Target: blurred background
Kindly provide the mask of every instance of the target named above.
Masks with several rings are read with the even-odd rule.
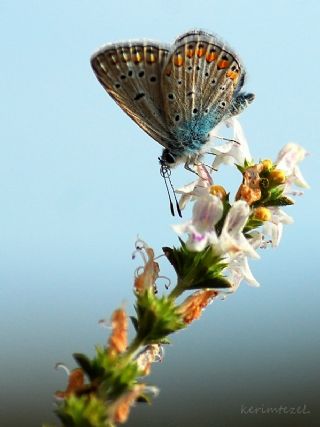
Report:
[[[162,149],[124,114],[98,83],[89,65],[90,55],[105,42],[145,38],[171,43],[177,35],[191,28],[202,28],[218,34],[238,52],[248,71],[246,90],[256,93],[256,100],[240,117],[254,158],[275,158],[280,148],[290,140],[302,145],[311,153],[302,165],[302,170],[311,187],[287,212],[294,217],[295,223],[286,227],[279,249],[263,251],[261,261],[251,261],[252,271],[262,286],[258,289],[249,288],[244,282],[235,296],[212,304],[199,321],[173,337],[162,364],[155,365],[148,382],[159,386],[161,393],[152,406],[139,406],[132,411],[128,426],[208,427],[271,426],[319,426],[320,350],[319,327],[319,68],[319,4],[316,0],[222,1],[206,0],[162,1],[35,1],[0,0],[1,60],[0,157],[0,425],[32,427],[56,421],[53,411],[53,392],[66,386],[65,372],[53,370],[58,361],[74,368],[72,352],[93,354],[95,345],[106,341],[108,332],[96,323],[122,304],[133,314],[132,279],[139,262],[130,260],[137,234],[160,254],[162,246],[177,245],[177,238],[169,226],[177,220],[171,217],[157,159]],[[244,415],[243,407],[305,407],[308,415]],[[225,166],[218,181],[235,192],[240,176]],[[178,187],[195,179],[182,168],[173,172],[173,183]],[[162,273],[174,278],[174,272],[162,261]]]

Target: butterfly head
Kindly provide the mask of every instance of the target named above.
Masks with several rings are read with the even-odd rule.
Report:
[[[161,158],[160,156],[159,160],[161,167],[170,168],[174,166],[176,162],[176,157],[169,149],[165,148],[162,153]]]
[[[171,198],[170,193],[170,189],[172,192],[176,207],[176,211],[181,218],[182,216],[178,201],[176,197],[175,191],[170,178],[171,174],[171,168],[173,164],[174,166],[175,161],[175,157],[171,154],[169,149],[164,149],[161,157],[159,157],[160,169],[160,174],[164,180],[169,200],[170,206],[171,215],[175,216],[175,212],[174,205]]]

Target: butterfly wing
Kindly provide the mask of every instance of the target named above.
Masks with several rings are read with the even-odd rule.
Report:
[[[94,54],[91,58],[91,65],[99,81],[107,92],[128,115],[145,131],[153,138],[162,145],[166,147],[171,138],[165,121],[165,117],[163,111],[163,102],[161,88],[161,77],[164,64],[169,53],[169,49],[165,46],[152,42],[147,42],[140,41],[134,42],[111,44],[104,47]]]
[[[223,44],[218,38],[203,31],[193,31],[182,35],[176,40],[171,54],[168,58],[163,72],[162,81],[163,92],[165,95],[163,100],[168,129],[172,132],[177,140],[181,141],[190,152],[197,152],[208,137],[208,132],[216,126],[227,112],[232,102],[234,94],[238,93],[244,81],[245,72],[234,52]]]

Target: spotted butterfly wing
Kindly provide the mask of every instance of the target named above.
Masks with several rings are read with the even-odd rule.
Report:
[[[164,108],[168,129],[174,136],[174,140],[169,144],[169,148],[174,157],[187,154],[192,155],[197,153],[208,139],[208,134],[216,125],[220,123],[227,114],[232,104],[234,96],[239,92],[244,80],[245,72],[237,56],[216,37],[201,31],[193,31],[180,36],[175,43],[171,54],[168,58],[166,66],[163,73],[162,84]]]
[[[195,161],[208,140],[208,133],[222,121],[239,113],[254,99],[254,95],[240,92],[244,81],[245,71],[235,53],[214,36],[200,30],[196,30],[180,36],[172,47],[150,42],[132,42],[107,45],[92,56],[91,63],[98,79],[109,94],[136,123],[165,148],[161,157],[161,165],[171,166],[184,159],[186,166]]]
[[[163,112],[163,95],[161,89],[161,78],[164,65],[169,54],[169,50],[166,46],[151,42],[140,42],[119,43],[107,45],[94,54],[91,59],[91,65],[98,79],[107,92],[132,119],[144,130],[152,137],[163,146],[167,146],[171,137],[166,124]]]

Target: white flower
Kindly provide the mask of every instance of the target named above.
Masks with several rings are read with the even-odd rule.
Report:
[[[213,183],[213,181],[209,173],[206,168],[203,164],[199,164],[194,167],[198,175],[198,179],[189,184],[175,190],[175,192],[182,195],[179,201],[179,205],[180,209],[184,209],[188,201],[193,200],[198,197],[200,197],[208,193],[208,190]]]
[[[186,244],[189,249],[195,251],[201,251],[212,242],[217,240],[217,234],[216,236],[215,226],[221,218],[223,213],[223,205],[219,197],[208,194],[198,198],[194,204],[193,209],[192,221],[182,224],[173,225],[173,230],[179,234],[188,233],[188,239]]]
[[[277,169],[283,170],[286,174],[287,179],[286,182],[286,186],[290,188],[293,185],[303,188],[309,188],[309,185],[303,177],[299,168],[298,163],[304,159],[308,153],[305,149],[297,144],[293,143],[288,143],[283,147],[279,153],[276,161]]]
[[[254,287],[259,287],[260,285],[253,275],[250,269],[247,256],[240,255],[229,263],[228,269],[230,272],[228,276],[228,280],[232,285],[232,291],[236,291],[240,284],[243,279],[250,285]]]
[[[253,275],[250,269],[248,261],[248,257],[241,253],[231,259],[227,267],[228,279],[232,286],[232,291],[235,292],[238,288],[242,280],[244,280],[250,285],[254,287],[259,287],[260,285]],[[254,232],[252,237],[249,241],[251,245],[254,249],[261,247],[263,244],[263,234],[259,232]]]
[[[278,207],[268,207],[271,213],[271,217],[270,221],[264,222],[264,234],[270,236],[272,246],[275,247],[279,245],[282,236],[283,228],[283,224],[290,224],[294,222],[293,218],[287,214],[282,210]]]
[[[250,215],[250,207],[244,200],[238,200],[231,207],[225,219],[221,234],[216,245],[219,254],[224,254],[228,253],[231,257],[240,253],[250,256],[254,258],[259,258],[259,256],[253,247],[243,233],[243,229]]]
[[[241,254],[255,258],[259,258],[258,254],[243,234],[243,229],[247,221],[250,214],[250,206],[244,201],[240,200],[235,202],[226,216],[220,236],[218,237],[215,230],[215,226],[221,218],[223,214],[223,202],[216,196],[207,194],[199,199],[194,203],[192,220],[183,224],[174,225],[173,228],[178,234],[188,233],[188,239],[186,243],[189,250],[200,251],[209,245],[211,245],[217,254],[225,257],[229,256],[230,260]]]
[[[212,165],[212,166],[216,171],[221,164],[226,164],[235,163],[239,165],[244,165],[245,160],[250,161],[252,160],[247,141],[245,137],[241,126],[239,121],[234,117],[225,123],[228,127],[232,127],[234,132],[233,137],[234,141],[230,141],[224,144],[210,148],[210,152],[217,155]],[[212,141],[216,138],[219,138],[217,134],[217,127],[210,134],[210,138]]]

